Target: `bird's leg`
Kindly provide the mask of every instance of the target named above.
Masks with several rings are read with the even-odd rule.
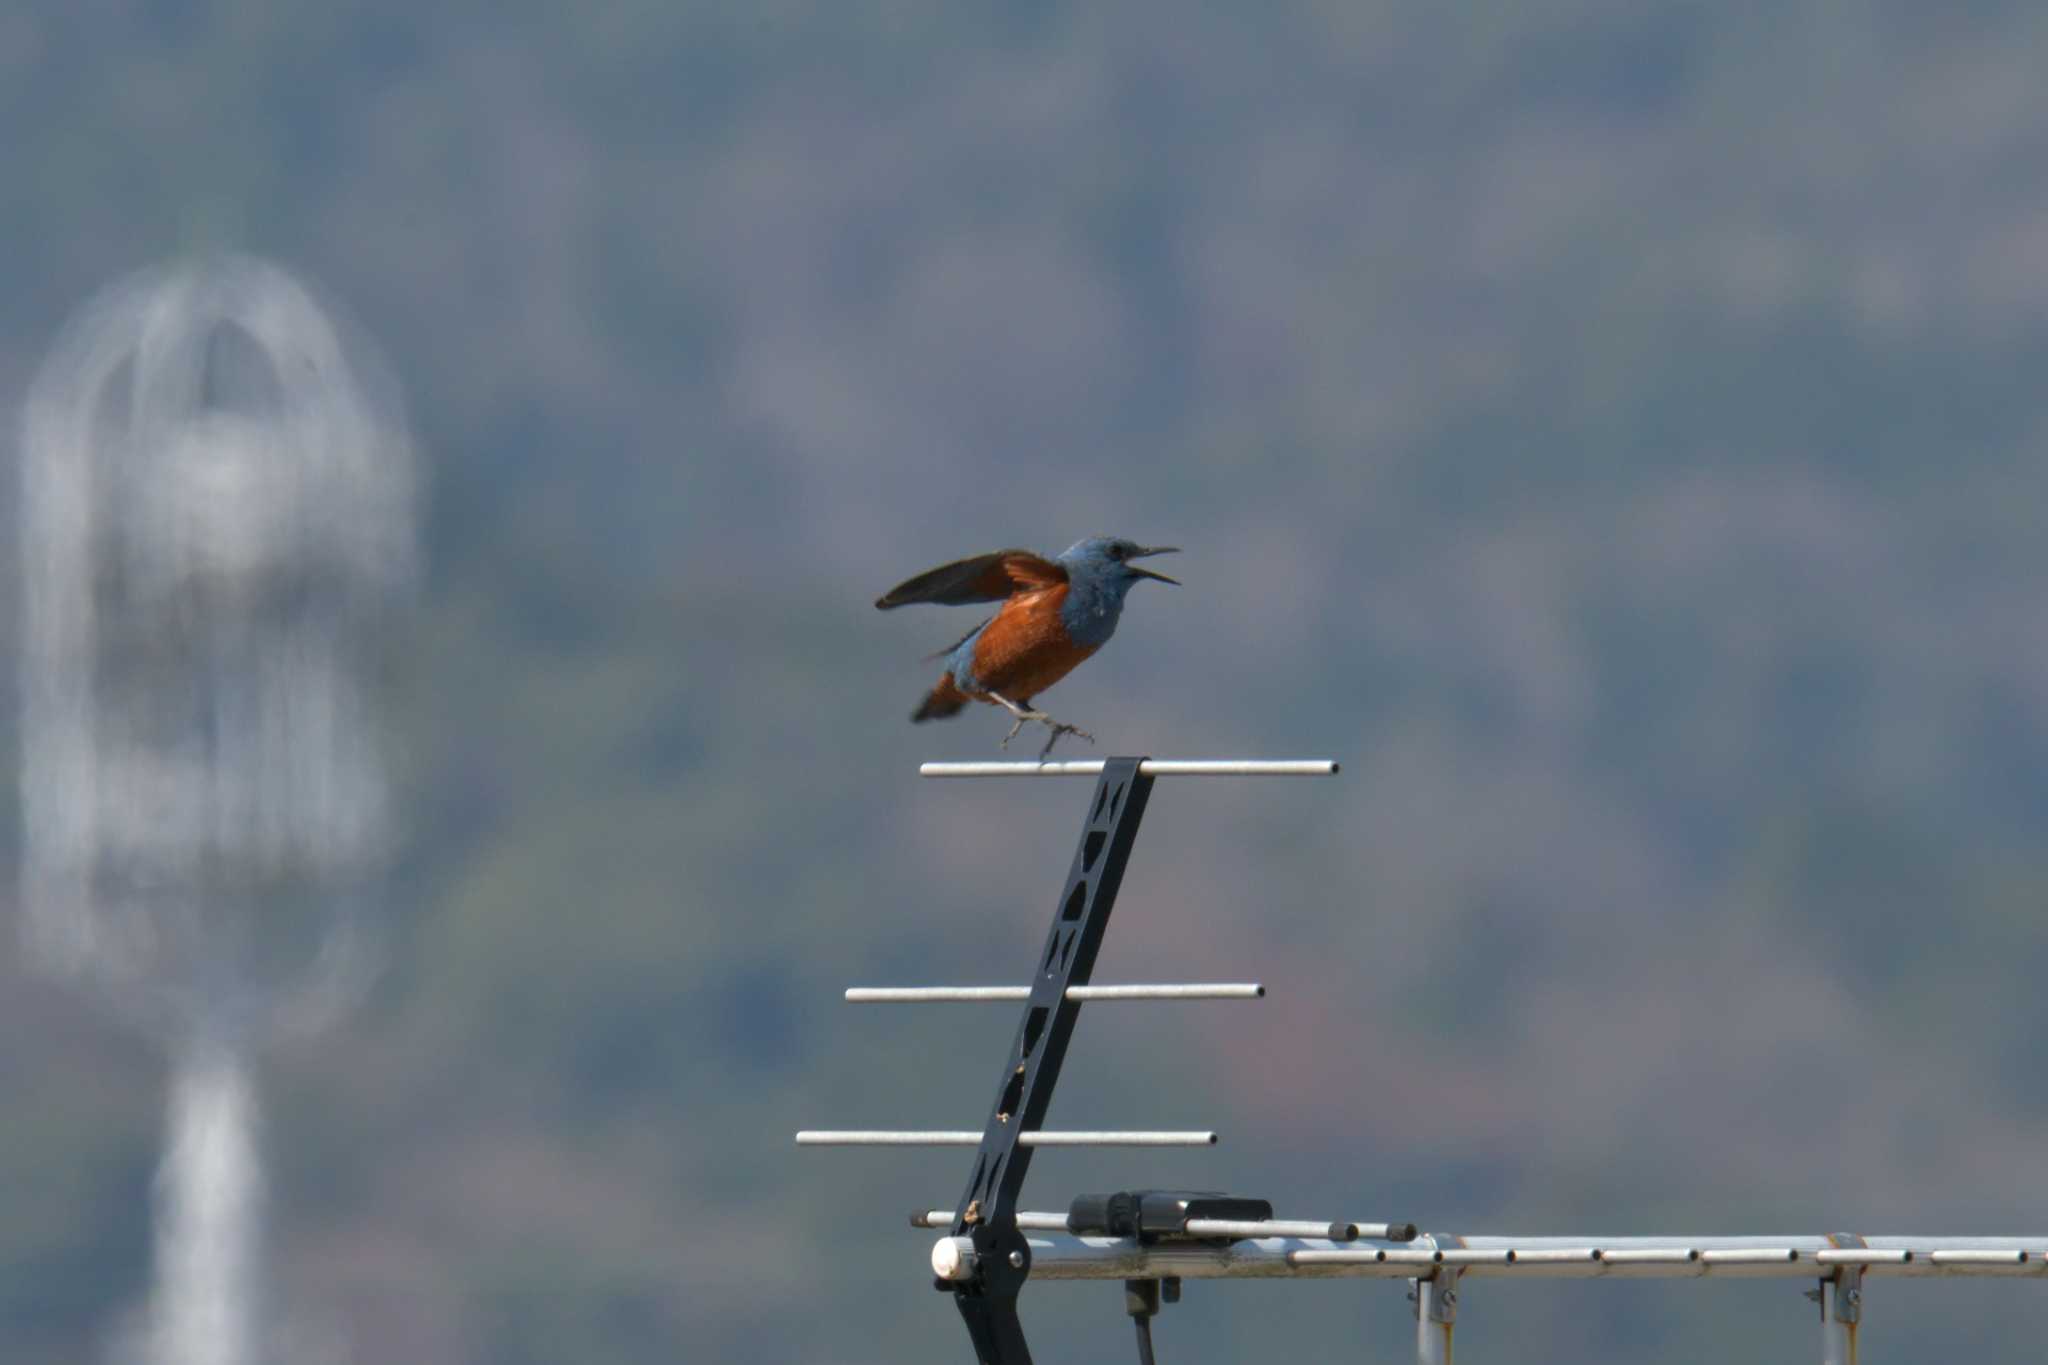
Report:
[[[989,692],[988,696],[1011,713],[1014,723],[999,746],[1005,749],[1027,721],[1036,721],[1048,726],[1049,733],[1046,743],[1039,756],[1040,761],[1044,761],[1061,735],[1071,734],[1095,743],[1094,736],[1076,726],[1057,721],[1048,714],[1031,706],[1028,699],[1023,704],[1013,702],[1000,694]]]
[[[1011,701],[1000,694],[989,692],[989,696],[1012,714],[1014,721],[1012,726],[1001,742],[1000,747],[1006,749],[1009,742],[1021,729],[1028,720],[1044,719],[1043,713],[1038,713]]]

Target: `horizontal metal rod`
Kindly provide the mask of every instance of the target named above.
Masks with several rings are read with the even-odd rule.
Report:
[[[1637,1273],[1659,1275],[1670,1273],[1658,1268],[1666,1266],[1684,1266],[1699,1261],[1701,1253],[1697,1247],[1661,1246],[1609,1247],[1591,1249],[1591,1258],[1605,1261],[1607,1274],[1624,1274]],[[1520,1252],[1522,1259],[1538,1258],[1545,1254],[1544,1248]]]
[[[1133,1240],[1057,1235],[1031,1237],[1032,1275],[1035,1279],[1214,1278],[1430,1278],[1451,1269],[1465,1277],[1606,1277],[1831,1279],[1845,1267],[1857,1267],[1868,1277],[2048,1276],[2048,1237],[1998,1238],[1872,1236],[1864,1247],[1840,1247],[1827,1237],[1574,1238],[1558,1237],[1424,1237],[1417,1245],[1349,1246],[1323,1238],[1268,1238],[1218,1246],[1192,1242],[1162,1242],[1147,1246]]]
[[[1347,1222],[1326,1222],[1311,1220],[1278,1220],[1246,1221],[1196,1219],[1186,1222],[1185,1235],[1200,1238],[1240,1238],[1310,1237],[1348,1243],[1361,1235],[1382,1236],[1387,1225],[1363,1225]],[[1056,1212],[1021,1211],[1015,1214],[1015,1224],[1020,1230],[1064,1232],[1068,1229],[1067,1215]],[[923,1228],[950,1228],[954,1217],[951,1210],[932,1210],[910,1215],[911,1226]]]
[[[1015,1215],[1015,1224],[1019,1229],[1029,1231],[1050,1231],[1065,1232],[1067,1215],[1054,1212],[1019,1211]],[[929,1210],[910,1214],[910,1223],[913,1227],[930,1229],[951,1227],[955,1214],[950,1210]]]
[[[1972,1267],[2040,1272],[2048,1267],[2048,1252],[2038,1248],[2043,1244],[2037,1243],[2035,1249],[2008,1249],[1981,1247],[1936,1248],[1926,1253],[1926,1259],[1935,1267]]]
[[[1065,998],[1076,1001],[1252,999],[1264,998],[1265,988],[1260,983],[1163,983],[1159,984],[1117,984],[1069,986]],[[1030,998],[1029,986],[968,986],[964,987],[850,987],[845,990],[845,1000],[854,1003],[1003,1002],[1020,1002]]]
[[[1604,1254],[1600,1248],[1581,1246],[1518,1250],[1511,1253],[1518,1272],[1522,1277],[1579,1277],[1589,1274],[1588,1265],[1602,1260]]]
[[[1882,1265],[1905,1265],[1916,1259],[1912,1250],[1904,1248],[1883,1249],[1863,1247],[1834,1247],[1822,1249],[1814,1253],[1814,1260],[1821,1265],[1843,1265],[1867,1268]]]
[[[1810,1261],[1802,1266],[1800,1254],[1787,1247],[1726,1247],[1707,1252],[1691,1247],[1648,1247],[1609,1251],[1596,1247],[1497,1248],[1450,1247],[1441,1249],[1329,1250],[1310,1248],[1293,1252],[1287,1259],[1295,1269],[1343,1267],[1349,1273],[1367,1276],[1430,1278],[1439,1267],[1462,1274],[1531,1277],[1700,1277],[1711,1273],[1724,1277],[1785,1275],[1814,1278],[1833,1272]]]
[[[1255,1220],[1191,1219],[1185,1225],[1184,1232],[1192,1237],[1253,1239],[1264,1238],[1315,1238],[1343,1242],[1355,1240],[1361,1233],[1356,1223],[1336,1223],[1307,1220]]]
[[[1828,1273],[1843,1266],[1855,1266],[1878,1276],[1936,1276],[1956,1272],[1956,1267],[1970,1266],[1969,1274],[2032,1274],[2047,1270],[2048,1236],[1994,1237],[1874,1235],[1861,1239],[1863,1245],[1842,1245],[1827,1236],[1546,1238],[1477,1235],[1439,1238],[1442,1244],[1484,1249],[1508,1247],[1523,1255],[1532,1250],[1567,1245],[1599,1247],[1610,1274],[1642,1273],[1630,1268],[1646,1257],[1663,1258],[1693,1250],[1708,1274],[1762,1274],[1800,1276]]]
[[[1342,771],[1336,760],[1147,760],[1138,767],[1142,776],[1330,776]],[[920,776],[942,778],[1042,776],[1098,776],[1104,768],[1104,759],[1046,762],[928,762],[920,764]]]
[[[1212,1131],[1143,1131],[1043,1130],[1020,1133],[1018,1139],[1019,1145],[1035,1147],[1079,1146],[1151,1147],[1215,1146],[1218,1135]],[[802,1130],[795,1135],[798,1146],[978,1146],[984,1135],[978,1130]]]

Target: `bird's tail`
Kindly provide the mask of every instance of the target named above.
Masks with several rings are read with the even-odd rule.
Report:
[[[950,717],[961,711],[970,698],[957,687],[951,674],[947,672],[923,699],[911,718],[914,723]]]

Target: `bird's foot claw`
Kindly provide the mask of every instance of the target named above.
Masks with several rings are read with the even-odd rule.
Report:
[[[1045,721],[1050,732],[1039,757],[1040,762],[1044,762],[1060,736],[1064,734],[1072,734],[1091,743],[1096,743],[1093,735],[1073,725],[1054,721],[1047,717]]]
[[[1076,726],[1058,721],[1043,711],[1013,702],[999,694],[991,693],[995,700],[1013,715],[1013,724],[998,746],[1005,749],[1026,723],[1037,722],[1045,725],[1050,733],[1038,758],[1042,762],[1050,752],[1059,737],[1064,734],[1071,734],[1094,743],[1095,737]]]

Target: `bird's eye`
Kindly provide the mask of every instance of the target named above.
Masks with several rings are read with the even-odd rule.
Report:
[[[1110,557],[1120,561],[1126,558],[1127,550],[1125,546],[1119,544],[1117,545],[1112,545],[1109,550]]]

